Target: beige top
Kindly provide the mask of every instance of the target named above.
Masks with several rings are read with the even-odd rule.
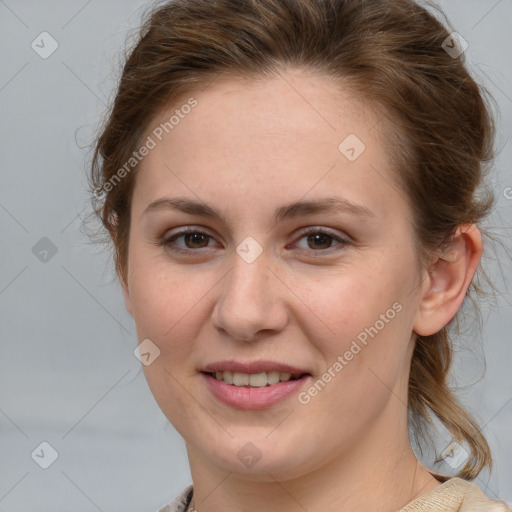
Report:
[[[506,503],[490,499],[484,495],[477,485],[462,479],[454,477],[441,484],[436,488],[422,495],[414,500],[397,512],[512,512],[512,508],[506,505]],[[170,503],[157,512],[188,512],[193,495],[193,487],[191,484]]]

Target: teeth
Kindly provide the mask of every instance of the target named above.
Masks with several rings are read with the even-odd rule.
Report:
[[[272,371],[267,373],[267,380],[269,385],[276,384],[280,379],[280,373],[276,371]]]
[[[267,385],[268,381],[267,374],[264,372],[260,372],[262,373],[248,375],[248,384],[253,387],[263,387]]]
[[[249,385],[249,374],[246,374],[235,372],[233,374],[233,384],[236,386],[245,386]]]
[[[291,373],[280,373],[280,380],[283,381],[287,381],[291,379]]]
[[[217,380],[222,380],[227,383],[237,386],[263,387],[270,385],[288,381],[292,378],[292,374],[287,372],[281,372],[275,371],[263,372],[255,374],[250,374],[226,371],[216,371],[214,375]]]

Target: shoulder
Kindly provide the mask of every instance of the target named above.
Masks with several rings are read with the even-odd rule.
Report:
[[[468,481],[455,477],[448,480],[433,490],[419,497],[403,508],[400,512],[434,512],[440,510],[448,512],[512,512],[512,509],[506,503],[488,498],[479,488],[477,485]]]
[[[169,503],[162,508],[161,508],[156,512],[186,512],[191,502],[193,494],[193,485],[190,485],[185,489],[178,495]]]
[[[489,498],[481,491],[477,485],[461,479],[457,479],[460,483],[461,488],[466,489],[464,500],[462,503],[461,512],[478,512],[482,511],[497,512],[512,512],[512,508],[502,501],[494,500]]]
[[[459,478],[451,478],[433,490],[419,497],[400,510],[400,512],[435,512],[442,510],[449,512],[512,512],[512,508],[505,503],[497,500],[493,500],[487,497],[479,488],[476,484],[467,481]],[[156,512],[186,512],[191,502],[193,495],[193,485],[189,485],[169,503]]]

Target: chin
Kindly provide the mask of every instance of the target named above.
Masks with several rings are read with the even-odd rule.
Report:
[[[269,432],[268,428],[263,436],[257,437],[249,435],[236,435],[225,444],[217,443],[214,452],[211,448],[213,443],[202,446],[196,446],[210,462],[221,470],[238,475],[242,478],[251,481],[272,482],[297,478],[307,474],[323,464],[316,447],[309,451],[302,443],[300,453],[295,442],[286,443],[275,433],[271,434],[270,439],[264,439]],[[320,459],[315,462],[316,458]]]

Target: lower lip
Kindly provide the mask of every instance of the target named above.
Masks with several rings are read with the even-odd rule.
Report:
[[[263,387],[247,387],[231,385],[215,378],[206,373],[202,373],[210,392],[220,401],[229,406],[240,409],[248,409],[250,410],[267,408],[292,395],[298,393],[299,389],[303,386],[310,376],[306,375],[298,379],[279,383]]]

